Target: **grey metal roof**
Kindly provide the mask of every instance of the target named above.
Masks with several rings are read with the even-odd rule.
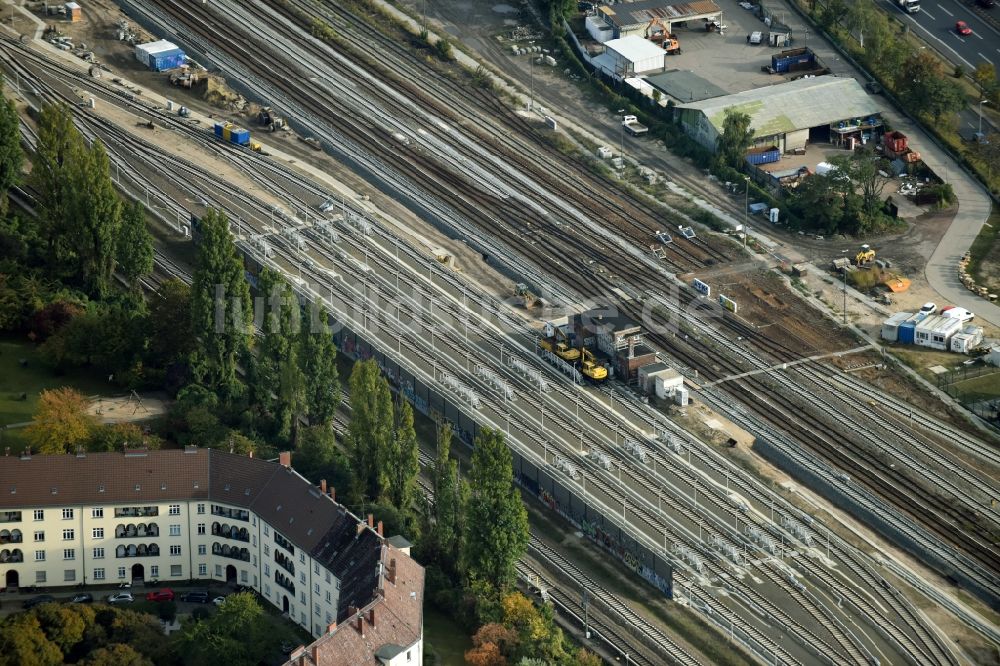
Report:
[[[608,5],[602,5],[597,9],[613,24],[620,27],[624,27],[647,24],[655,18],[667,21],[678,21],[703,15],[719,14],[723,10],[712,0],[641,0],[637,2],[629,2],[612,6]]]
[[[879,115],[879,108],[854,78],[838,78],[830,75],[788,82],[680,105],[676,108],[700,110],[721,134],[726,110],[730,109],[746,113],[751,117],[751,125],[757,137],[765,137],[828,124],[842,120]]]

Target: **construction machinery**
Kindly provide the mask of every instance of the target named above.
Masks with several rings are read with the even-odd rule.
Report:
[[[556,327],[552,337],[545,338],[541,338],[538,345],[544,350],[555,354],[563,360],[570,363],[574,363],[580,359],[580,351],[570,346],[565,334],[561,328]]]
[[[585,347],[581,347],[580,351],[582,355],[581,367],[580,369],[582,374],[589,379],[596,382],[604,381],[608,376],[608,372],[605,367],[597,363],[593,354]]]
[[[856,255],[854,264],[858,267],[868,267],[875,262],[876,252],[868,244],[864,244]]]
[[[659,44],[668,54],[672,55],[681,53],[680,43],[675,34],[671,33],[658,17],[654,17],[647,26],[645,32],[646,38],[655,43]]]

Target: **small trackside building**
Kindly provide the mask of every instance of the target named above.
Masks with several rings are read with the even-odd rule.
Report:
[[[754,137],[753,147],[776,146],[782,154],[803,148],[810,142],[844,145],[852,140],[859,144],[865,136],[873,140],[882,130],[882,123],[877,106],[855,79],[830,76],[821,76],[793,81],[678,105],[675,109],[675,116],[687,133],[708,149],[715,151],[717,138],[722,134],[727,111],[743,112],[750,116]]]
[[[622,79],[641,74],[663,72],[666,68],[667,52],[652,42],[637,36],[630,36],[605,42],[605,53],[593,59],[593,64],[607,75],[618,79]]]
[[[136,45],[135,54],[138,61],[153,71],[162,71],[176,68],[181,66],[185,63],[187,58],[184,52],[176,45],[166,40],[158,41]]]
[[[598,15],[611,27],[615,38],[621,38],[634,35],[645,39],[649,37],[648,31],[651,24],[661,24],[667,32],[672,32],[672,24],[700,19],[715,19],[721,17],[722,9],[712,0],[677,1],[665,0],[639,0],[641,1],[612,5],[602,5],[597,8]]]

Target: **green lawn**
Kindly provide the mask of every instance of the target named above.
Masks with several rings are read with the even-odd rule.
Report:
[[[973,402],[983,400],[992,400],[1000,397],[1000,372],[996,372],[971,379],[954,383],[950,388],[960,392],[960,399],[964,402]]]
[[[37,405],[39,395],[42,390],[69,385],[75,387],[86,395],[92,395],[102,392],[107,394],[117,391],[106,382],[105,377],[98,377],[84,371],[77,371],[59,376],[49,369],[40,359],[35,345],[26,341],[15,341],[7,338],[0,340],[0,427],[15,423],[30,421]],[[20,430],[10,430],[3,435],[3,445],[18,451],[21,447]],[[28,361],[23,368],[20,363],[21,358]],[[26,394],[26,399],[21,400],[21,394]]]
[[[461,628],[445,615],[425,604],[424,619],[425,649],[432,650],[437,659],[435,662],[436,666],[465,666],[464,652],[472,647],[470,639]]]

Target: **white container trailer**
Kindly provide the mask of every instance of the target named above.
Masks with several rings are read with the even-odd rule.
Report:
[[[890,342],[898,342],[898,329],[899,325],[908,320],[914,314],[905,312],[897,312],[884,321],[881,328],[881,338]]]
[[[954,319],[937,315],[927,317],[918,323],[915,328],[914,341],[916,345],[944,351],[949,350],[951,338],[962,329],[962,323]]]
[[[983,339],[983,328],[975,326],[965,326],[961,332],[954,335],[950,342],[950,347],[952,352],[967,354],[982,345]]]

